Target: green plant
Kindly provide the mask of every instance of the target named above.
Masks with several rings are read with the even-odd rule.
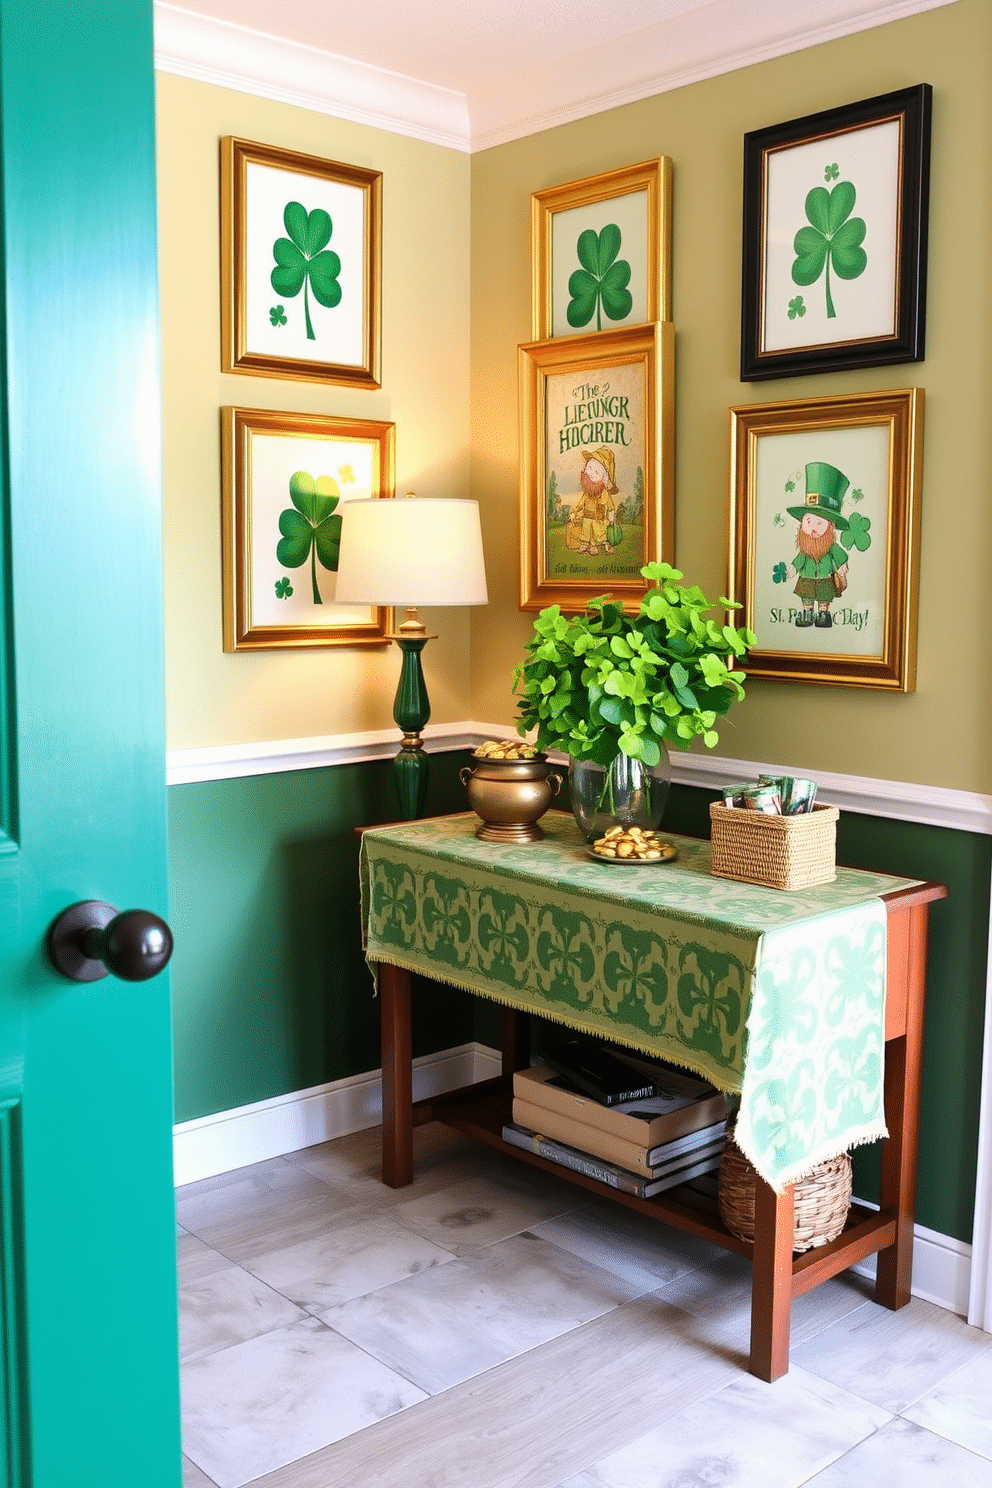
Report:
[[[620,752],[649,766],[659,763],[664,745],[688,748],[698,735],[710,748],[717,743],[716,719],[744,694],[744,673],[729,670],[727,662],[743,657],[755,638],[749,629],[717,624],[705,614],[714,607],[699,587],[682,585],[683,574],[666,563],[649,563],[640,572],[654,584],[643,597],[638,616],[627,616],[620,605],[604,595],[588,602],[585,613],[568,618],[556,604],[539,612],[524,660],[514,671],[513,681],[519,709],[518,733],[537,728],[537,748],[555,750],[608,767]],[[740,606],[722,597],[718,604],[731,610]]]

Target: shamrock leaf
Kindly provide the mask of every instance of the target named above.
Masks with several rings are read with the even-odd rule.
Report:
[[[836,180],[839,176],[839,166],[835,163],[825,166],[824,177],[826,181]]]
[[[786,526],[786,520],[782,513],[776,513],[773,518],[773,525],[779,528]]]
[[[864,494],[863,490],[859,488],[855,488],[850,493],[852,502],[859,503],[864,500]]]
[[[867,550],[871,546],[870,525],[870,519],[859,513],[854,512],[849,519],[847,528],[841,535],[841,542],[848,551],[855,547],[862,552]]]
[[[285,314],[284,308],[281,304],[270,308],[270,320],[273,326],[282,325],[287,324],[287,318]]]
[[[308,214],[299,202],[288,202],[284,212],[284,222],[289,238],[278,238],[272,247],[277,266],[271,272],[270,281],[274,290],[281,295],[292,298],[303,288],[307,339],[315,339],[309,311],[309,291],[311,287],[318,302],[328,308],[333,308],[340,302],[342,293],[338,278],[341,267],[339,256],[326,248],[333,230],[331,218],[325,210],[318,208]]]
[[[597,320],[596,330],[602,329],[600,309],[612,320],[621,321],[632,309],[632,297],[627,287],[631,276],[629,262],[617,258],[621,244],[621,230],[616,224],[606,224],[598,235],[593,229],[584,230],[578,238],[576,252],[582,268],[573,272],[568,281],[568,288],[571,298],[566,311],[567,322],[575,329],[587,325],[595,312]]]
[[[788,570],[787,566],[784,562],[780,562],[773,567],[772,574],[773,582],[778,583],[786,582]]]
[[[797,317],[802,318],[806,313],[806,308],[802,294],[798,295],[789,301],[788,310],[788,319],[794,319]]]
[[[277,598],[282,599],[288,598],[294,592],[293,587],[288,577],[284,577],[275,581],[275,593]]]
[[[280,565],[290,568],[301,567],[310,557],[313,603],[322,603],[316,575],[316,560],[327,570],[337,570],[342,520],[335,510],[341,497],[337,483],[330,476],[321,476],[315,479],[305,471],[297,471],[290,477],[289,490],[293,506],[280,513],[278,525],[282,536],[276,547],[276,559]]]
[[[797,285],[810,286],[825,272],[827,318],[834,318],[836,314],[830,290],[830,267],[841,278],[847,280],[859,277],[867,265],[867,255],[861,246],[867,231],[864,219],[851,217],[856,199],[856,190],[851,182],[841,181],[829,191],[824,187],[815,187],[808,194],[804,203],[809,226],[801,227],[794,238],[795,261],[792,266],[792,278]]]
[[[784,488],[787,493],[792,493],[795,489],[795,480],[790,479],[785,482]]]
[[[350,464],[345,464],[338,469],[338,477],[342,484],[355,483],[355,478],[354,471]]]

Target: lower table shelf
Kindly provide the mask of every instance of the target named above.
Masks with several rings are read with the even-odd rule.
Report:
[[[686,1185],[672,1188],[649,1198],[641,1198],[615,1189],[591,1177],[561,1166],[502,1140],[502,1127],[512,1119],[512,1079],[502,1077],[413,1104],[413,1125],[436,1120],[488,1146],[582,1188],[752,1259],[755,1245],[731,1233],[722,1222],[716,1200]],[[792,1256],[792,1296],[799,1295],[894,1241],[896,1221],[855,1200],[850,1206],[844,1231],[832,1242]]]

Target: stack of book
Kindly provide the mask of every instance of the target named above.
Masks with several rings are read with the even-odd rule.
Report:
[[[503,1140],[625,1192],[645,1198],[717,1170],[726,1137],[727,1101],[711,1084],[667,1064],[644,1061],[578,1042],[556,1050],[543,1062],[513,1074],[513,1120],[503,1127]]]

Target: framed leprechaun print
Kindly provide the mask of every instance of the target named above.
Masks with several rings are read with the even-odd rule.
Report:
[[[915,690],[923,408],[922,388],[731,408],[731,521],[730,592],[742,601],[744,614],[735,616],[758,636],[743,665],[748,675],[908,692]]]

